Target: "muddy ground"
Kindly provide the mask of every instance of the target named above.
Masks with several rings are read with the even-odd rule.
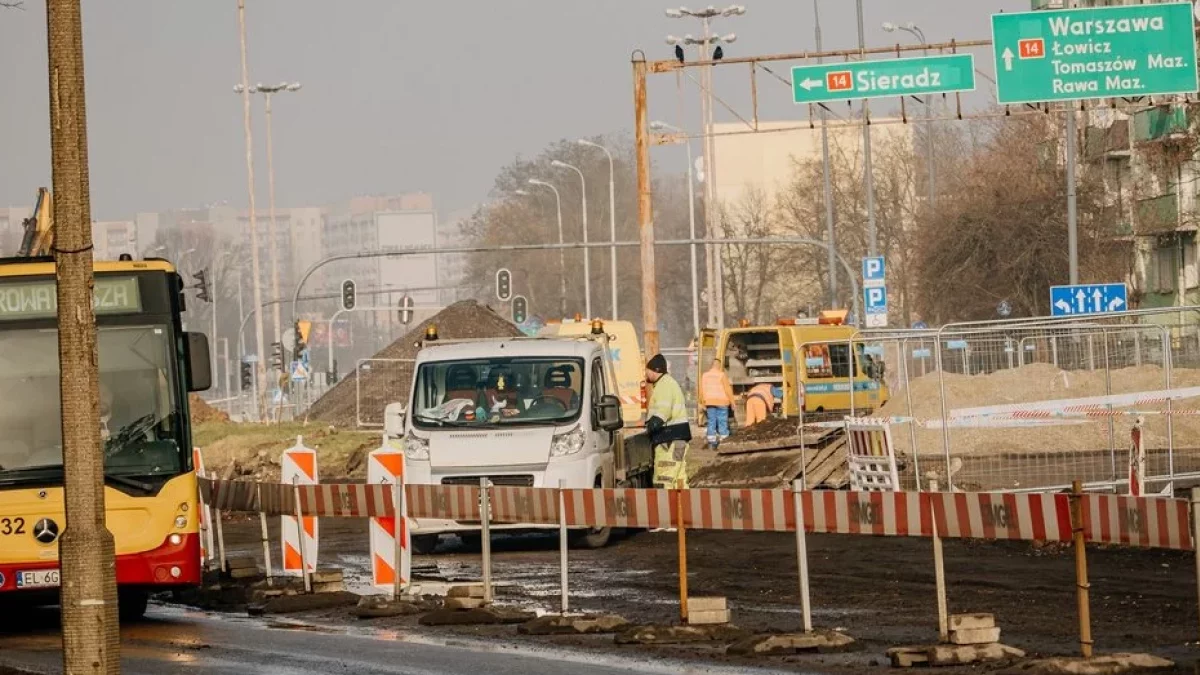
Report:
[[[721,652],[723,645],[675,647],[620,647],[658,654],[750,665],[757,663],[804,672],[855,673],[887,667],[886,649],[895,645],[936,642],[936,605],[931,543],[928,539],[814,535],[807,537],[815,626],[842,629],[859,641],[849,653],[770,658],[755,662],[732,660]],[[945,557],[950,612],[993,612],[1002,630],[1002,642],[1024,649],[1032,656],[1077,654],[1078,640],[1073,553],[1061,545],[1037,548],[1028,543],[946,540]],[[1200,631],[1194,558],[1190,553],[1093,547],[1088,550],[1094,639],[1098,652],[1148,651],[1177,661],[1179,674],[1196,672]],[[768,533],[689,532],[687,539],[691,596],[722,595],[728,597],[735,625],[753,631],[798,631],[800,624],[794,535]],[[598,551],[570,551],[570,598],[572,611],[614,612],[640,623],[678,623],[677,540],[675,534],[639,532]],[[527,535],[495,538],[493,570],[499,604],[557,612],[559,600],[557,536]],[[324,519],[321,524],[321,564],[345,568],[351,590],[369,593],[366,521]],[[435,556],[414,556],[415,573],[445,580],[479,580],[479,549],[466,549],[457,538],[447,536]],[[592,650],[615,650],[611,636],[520,638],[512,627],[435,629],[444,633],[546,642]],[[233,552],[261,556],[257,521],[234,520],[224,526],[228,544]],[[347,611],[333,610],[303,617],[320,622],[356,622]],[[373,621],[375,627],[416,627],[411,617]],[[985,668],[961,668],[936,672],[984,672]]]

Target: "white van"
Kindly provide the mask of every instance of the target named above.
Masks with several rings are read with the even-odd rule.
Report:
[[[649,487],[652,475],[652,452],[645,437],[624,438],[616,378],[605,334],[565,338],[523,338],[425,342],[417,355],[411,393],[402,415],[393,403],[388,416],[388,435],[402,438],[409,484],[478,485],[482,476],[499,486],[558,487],[561,480],[570,488],[615,487]],[[413,550],[420,553],[432,551],[442,533],[478,536],[479,523],[415,518],[412,531]],[[575,543],[598,549],[606,544],[611,534],[608,528],[576,533]],[[552,529],[557,526],[522,524],[492,525],[496,531]]]

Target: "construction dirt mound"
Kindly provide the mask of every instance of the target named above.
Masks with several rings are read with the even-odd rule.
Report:
[[[1163,370],[1157,366],[1143,366],[1113,370],[1107,379],[1104,370],[1062,370],[1049,364],[1038,363],[981,375],[944,374],[947,414],[955,409],[1054,400],[1067,400],[1115,394],[1167,390]],[[953,452],[957,455],[994,456],[1008,453],[1073,452],[1106,450],[1110,447],[1109,432],[1111,418],[1114,446],[1123,450],[1128,448],[1130,429],[1135,421],[1131,415],[1062,421],[1077,422],[1051,426],[990,428],[952,428],[949,432]],[[920,420],[936,420],[941,418],[940,386],[937,372],[910,381],[911,412],[903,389],[894,388],[888,403],[876,412],[876,416],[912,416]],[[1200,436],[1200,416],[1174,416],[1172,433],[1176,447],[1195,447]],[[1146,415],[1144,428],[1147,448],[1167,448],[1167,417],[1163,415]],[[941,454],[943,446],[942,429],[918,427],[914,430],[919,452]],[[1200,386],[1200,369],[1174,368],[1170,388]],[[912,452],[912,437],[906,425],[892,425],[893,445],[902,452]],[[1166,410],[1166,404],[1156,403],[1114,409],[1150,412]],[[1197,398],[1174,402],[1174,409],[1198,409]]]
[[[230,418],[226,413],[212,406],[194,393],[189,396],[189,409],[192,422],[196,424],[214,422],[229,422]]]
[[[409,390],[413,370],[406,364],[381,363],[369,370],[363,369],[361,383],[356,381],[359,373],[349,374],[311,406],[307,416],[311,420],[343,427],[356,427],[360,400],[364,413],[373,421],[382,421],[384,408],[387,404],[403,400]],[[517,327],[487,307],[473,300],[455,303],[418,325],[408,333],[374,355],[374,359],[414,359],[428,326],[436,325],[440,339],[455,339],[513,337],[522,335]]]

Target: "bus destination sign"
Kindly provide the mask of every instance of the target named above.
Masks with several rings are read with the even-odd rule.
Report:
[[[13,320],[43,318],[57,315],[56,283],[52,281],[43,282],[0,284],[0,320]],[[97,277],[94,284],[94,309],[97,314],[139,313],[142,308],[138,279],[134,277],[111,278]]]

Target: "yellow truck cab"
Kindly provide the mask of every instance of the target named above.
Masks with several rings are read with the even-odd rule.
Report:
[[[849,339],[857,333],[855,327],[844,325],[846,311],[824,311],[815,319],[782,319],[770,326],[741,326],[720,331],[707,331],[701,338],[701,358],[697,366],[701,373],[711,365],[711,354],[721,361],[730,379],[735,396],[740,397],[754,387],[765,383],[781,389],[783,393],[778,411],[787,417],[796,417],[800,411],[798,383],[804,386],[804,413],[840,414],[852,410],[863,413],[879,408],[889,398],[887,389],[883,382],[883,360],[865,353],[863,343],[853,345],[856,357],[851,365]]]
[[[626,428],[643,426],[646,403],[645,361],[638,342],[637,332],[631,322],[603,320],[599,324],[609,337],[610,358],[615,369],[619,394],[622,404],[622,415]],[[585,321],[578,315],[573,319],[565,319],[560,322],[547,323],[538,334],[542,337],[572,337],[585,336],[592,332],[596,321]]]

